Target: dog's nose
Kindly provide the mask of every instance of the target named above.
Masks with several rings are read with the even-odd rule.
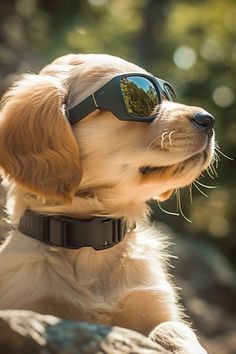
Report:
[[[207,131],[208,131],[213,128],[215,121],[214,117],[212,115],[205,111],[202,111],[197,113],[192,116],[192,121],[196,124],[202,128],[203,128]]]

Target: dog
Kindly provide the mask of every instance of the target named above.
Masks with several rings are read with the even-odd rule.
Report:
[[[161,201],[168,199],[177,189],[189,185],[212,163],[214,155],[214,118],[202,108],[177,103],[171,85],[163,80],[156,78],[138,66],[114,56],[98,54],[70,54],[57,59],[36,74],[25,74],[3,97],[0,116],[0,168],[9,188],[6,208],[14,229],[2,245],[0,251],[0,309],[27,309],[68,319],[86,321],[125,327],[140,332],[178,354],[201,354],[206,353],[185,320],[183,311],[178,304],[176,292],[168,277],[168,259],[165,240],[148,221],[150,212],[147,202],[152,198]]]

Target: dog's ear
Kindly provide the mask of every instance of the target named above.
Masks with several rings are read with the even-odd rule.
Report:
[[[30,74],[24,76],[24,78],[15,85],[4,98],[0,118],[0,165],[8,176],[29,191],[33,192],[40,196],[45,198],[49,197],[60,200],[70,200],[72,196],[79,184],[81,177],[81,172],[78,146],[71,128],[65,116],[63,109],[66,93],[65,89],[58,79],[43,75],[36,75]]]

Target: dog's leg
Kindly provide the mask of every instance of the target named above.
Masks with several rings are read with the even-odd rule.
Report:
[[[118,304],[118,308],[112,318],[111,324],[120,326],[132,329],[150,337],[153,340],[161,344],[165,347],[177,354],[206,354],[206,352],[199,343],[193,331],[188,326],[181,322],[180,312],[174,300],[173,293],[167,291],[144,289],[130,291]]]
[[[156,325],[169,320],[174,321],[179,320],[178,310],[173,300],[173,295],[167,291],[163,291],[158,289],[134,289],[136,290],[131,290],[118,302],[116,310],[112,316],[111,324],[133,329],[145,335],[149,335],[152,329],[154,329]]]
[[[151,332],[149,336],[152,340],[157,342],[167,349],[171,350],[177,354],[208,354],[202,347],[198,341],[196,336],[192,330],[188,326],[183,323],[175,321],[168,321],[160,324]]]

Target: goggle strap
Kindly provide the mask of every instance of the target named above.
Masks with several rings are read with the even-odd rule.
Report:
[[[83,101],[79,103],[70,109],[68,109],[66,113],[69,121],[71,125],[73,125],[92,112],[98,108],[98,107],[95,100],[94,101],[93,95],[91,95],[88,97]]]

